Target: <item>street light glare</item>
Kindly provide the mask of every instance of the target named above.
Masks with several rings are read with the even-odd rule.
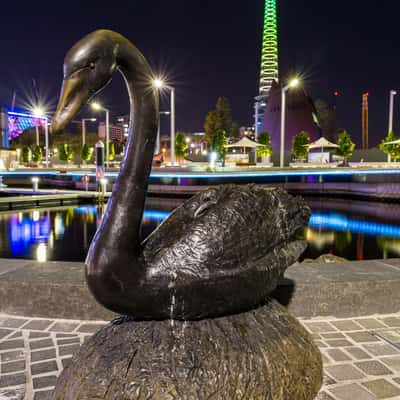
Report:
[[[32,111],[32,112],[34,116],[39,118],[44,117],[45,113],[42,107],[39,106],[35,107]]]
[[[95,110],[102,110],[102,106],[97,102],[93,102],[92,104],[91,102],[91,107]]]
[[[291,80],[289,85],[293,88],[299,86],[300,82],[301,81],[297,78],[295,78]]]
[[[155,78],[157,79],[154,79],[153,83],[156,88],[159,89],[163,88],[164,84],[163,80],[159,78]]]

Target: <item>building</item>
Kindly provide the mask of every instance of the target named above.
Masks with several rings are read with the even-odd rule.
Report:
[[[285,150],[290,151],[293,137],[301,131],[305,131],[310,135],[311,141],[316,140],[320,135],[314,106],[312,100],[307,94],[302,87],[289,90],[286,94],[287,101],[285,133]],[[280,152],[280,146],[281,110],[281,87],[279,83],[274,82],[270,90],[269,97],[262,122],[260,132],[265,131],[269,133],[271,138],[271,143],[273,151]]]
[[[124,129],[122,126],[110,124],[109,129],[109,138],[110,142],[116,142],[123,143],[125,140]],[[99,138],[104,139],[106,138],[106,133],[105,124],[104,122],[100,122],[98,128],[98,134]]]

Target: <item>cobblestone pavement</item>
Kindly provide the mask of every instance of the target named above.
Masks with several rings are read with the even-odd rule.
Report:
[[[323,355],[325,378],[323,387],[317,400],[351,400],[400,399],[400,314],[375,316],[351,319],[321,318],[301,321],[313,335]],[[0,314],[0,400],[45,400],[50,399],[57,377],[86,338],[106,323],[96,322],[15,317]]]

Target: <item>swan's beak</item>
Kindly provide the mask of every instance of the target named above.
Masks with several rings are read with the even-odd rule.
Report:
[[[89,101],[93,94],[89,87],[88,83],[81,74],[77,73],[64,79],[59,102],[51,126],[51,132],[56,133],[62,131],[72,120],[85,104]]]

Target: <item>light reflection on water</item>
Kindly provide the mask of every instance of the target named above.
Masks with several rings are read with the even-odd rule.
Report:
[[[304,257],[315,258],[322,254],[332,254],[353,260],[384,258],[400,256],[400,205],[392,204],[323,199],[307,199],[313,211],[309,226],[305,229],[304,235],[309,245]],[[65,207],[16,212],[0,212],[0,257],[33,259],[43,262],[50,260],[84,261],[91,240],[104,215],[104,208],[95,206],[81,206],[79,207]],[[142,223],[142,238],[146,237],[159,225],[181,201],[175,200],[149,199]]]

